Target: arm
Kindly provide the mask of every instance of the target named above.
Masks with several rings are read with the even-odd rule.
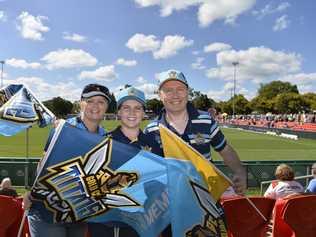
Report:
[[[234,173],[232,181],[233,181],[233,187],[236,193],[242,196],[245,192],[247,187],[247,176],[246,171],[241,162],[235,150],[228,144],[226,144],[226,146],[220,151],[219,152],[220,156],[223,158],[224,162],[233,172]]]

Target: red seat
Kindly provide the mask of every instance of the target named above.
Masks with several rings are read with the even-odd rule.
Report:
[[[293,229],[295,233],[295,237],[316,237],[316,210],[315,212],[316,204],[316,195],[300,195],[287,200],[286,204],[284,208],[283,217],[284,221]]]
[[[0,237],[6,237],[8,234],[9,229],[15,222],[19,217],[19,213],[20,207],[18,201],[11,197],[0,195]]]
[[[289,199],[279,199],[275,202],[275,206],[273,212],[273,227],[272,234],[273,232],[273,237],[294,237],[294,232],[289,225],[285,222],[283,218],[282,219],[284,209],[288,200]]]
[[[262,237],[266,236],[267,228],[269,220],[274,204],[275,200],[273,199],[262,197],[251,197],[249,198],[261,212],[267,220],[265,221],[249,202],[246,198],[242,197],[238,198],[223,200],[222,204],[224,209],[227,224],[228,232],[228,236],[233,237],[247,237],[251,236]]]

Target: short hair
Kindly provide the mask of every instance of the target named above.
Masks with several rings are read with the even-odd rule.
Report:
[[[295,175],[293,170],[289,165],[285,164],[280,164],[276,169],[275,173],[275,177],[279,180],[284,181],[290,181],[294,180],[294,175]]]

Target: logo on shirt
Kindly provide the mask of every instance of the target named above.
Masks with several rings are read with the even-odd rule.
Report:
[[[147,146],[141,146],[142,150],[148,151],[151,152],[152,148],[150,146],[146,145]]]
[[[198,145],[204,144],[205,142],[205,138],[204,137],[201,133],[197,133],[195,138],[194,139],[195,143]]]

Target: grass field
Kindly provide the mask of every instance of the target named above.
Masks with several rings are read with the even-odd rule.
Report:
[[[232,146],[236,149],[241,159],[245,161],[252,160],[316,160],[316,141],[308,139],[300,139],[296,141],[278,137],[233,129],[222,128],[222,130]],[[25,157],[26,151],[26,132],[24,132],[12,137],[8,137],[0,136],[0,157]],[[29,129],[29,157],[40,157],[48,135],[50,128],[40,128],[34,127]],[[118,121],[105,121],[103,125],[107,130],[111,130],[117,126]],[[220,160],[219,156],[214,151],[214,160]],[[144,120],[143,127],[149,122]]]

